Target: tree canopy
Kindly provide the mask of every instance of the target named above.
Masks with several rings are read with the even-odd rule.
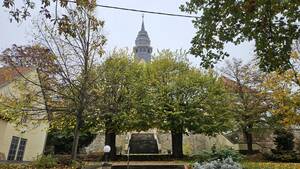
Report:
[[[155,101],[151,106],[155,113],[155,118],[157,128],[166,131],[170,131],[172,135],[172,143],[173,155],[176,157],[182,157],[182,135],[187,133],[187,132],[200,133],[208,135],[212,135],[226,131],[231,129],[232,124],[231,114],[229,110],[229,98],[221,81],[211,72],[207,72],[191,67],[191,65],[183,59],[179,57],[176,53],[167,50],[159,53],[153,61],[149,65],[150,84],[149,84],[151,100]]]
[[[180,132],[191,131],[208,134],[211,135],[225,130],[230,126],[226,126],[226,116],[228,112],[226,99],[228,97],[222,84],[213,73],[208,73],[192,67],[185,60],[179,60],[174,57],[177,55],[169,51],[160,52],[155,60],[151,63],[150,68],[152,80],[151,86],[154,96],[153,96],[157,101],[157,113],[159,113],[160,125],[159,127],[164,130],[171,130]]]
[[[147,86],[146,82],[145,71],[145,66],[134,59],[132,54],[125,50],[114,50],[109,56],[103,63],[98,66],[97,71],[98,76],[97,83],[97,88],[99,95],[100,100],[97,104],[100,114],[104,121],[109,120],[105,122],[111,129],[115,129],[117,132],[121,132],[131,130],[139,130],[131,125],[138,119],[134,118],[135,111],[143,111],[142,102],[146,94],[145,90]],[[128,115],[130,118],[125,117]],[[143,127],[147,127],[144,124]],[[147,131],[147,128],[143,129]]]
[[[255,53],[259,61],[259,66],[263,71],[285,70],[290,68],[289,60],[291,56],[292,46],[295,41],[299,39],[300,35],[300,7],[300,1],[296,0],[284,0],[280,1],[276,0],[263,0],[265,1],[249,0],[190,0],[180,7],[181,10],[191,14],[198,14],[200,17],[193,20],[194,25],[197,30],[196,34],[192,41],[191,53],[197,56],[201,57],[202,61],[201,65],[207,68],[213,66],[213,64],[226,57],[230,54],[223,50],[226,43],[232,43],[236,45],[249,41],[254,41],[255,45]]]

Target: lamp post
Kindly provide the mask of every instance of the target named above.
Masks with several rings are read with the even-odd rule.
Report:
[[[108,165],[108,160],[109,154],[111,150],[111,147],[109,145],[105,145],[103,149],[105,161],[103,165],[106,166],[104,165]]]

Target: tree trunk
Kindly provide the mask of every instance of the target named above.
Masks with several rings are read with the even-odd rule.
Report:
[[[76,119],[76,124],[74,132],[74,135],[72,149],[71,158],[72,160],[76,160],[77,156],[78,147],[80,134],[80,128],[82,125],[81,126],[82,120],[82,113],[79,112]]]
[[[182,144],[183,140],[183,136],[181,132],[179,132],[171,131],[172,139],[172,156],[175,158],[182,158],[183,156],[183,148]]]
[[[105,145],[109,145],[111,148],[111,150],[109,154],[109,159],[114,159],[116,156],[116,133],[113,131],[107,130],[105,133]]]
[[[252,130],[251,132],[252,126],[250,125],[248,126],[247,127],[243,129],[244,135],[245,141],[246,139],[247,147],[247,152],[248,154],[252,154],[253,152],[253,143]]]

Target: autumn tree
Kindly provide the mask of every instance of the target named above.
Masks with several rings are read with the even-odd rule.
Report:
[[[55,61],[55,57],[48,49],[38,45],[29,46],[31,45],[23,46],[18,46],[14,44],[11,48],[5,49],[0,55],[0,59],[1,63],[5,66],[11,67],[18,71],[18,68],[32,68],[36,69],[42,90],[42,94],[45,100],[45,106],[46,110],[49,114],[48,115],[50,121],[51,116],[51,112],[48,105],[51,104],[52,98],[51,100],[51,95],[48,90],[55,82],[55,75],[58,70],[58,68],[54,61]],[[20,73],[22,72],[17,72]]]
[[[241,60],[234,59],[232,62],[227,61],[226,66],[222,71],[224,75],[223,80],[227,88],[227,90],[232,96],[231,108],[237,125],[236,127],[243,133],[247,146],[248,153],[253,153],[253,134],[254,130],[257,130],[262,128],[266,128],[268,124],[268,120],[267,111],[268,111],[270,102],[267,94],[263,92],[264,90],[261,84],[263,83],[264,79],[264,74],[258,70],[257,66],[253,63],[243,64]]]
[[[300,116],[298,112],[300,103],[300,79],[299,75],[300,69],[299,49],[297,45],[295,49],[291,54],[291,58],[289,62],[291,68],[283,72],[281,71],[274,71],[268,74],[263,84],[265,88],[265,92],[269,94],[272,100],[272,105],[270,111],[273,116],[277,117],[280,124],[286,126],[284,127],[288,127],[291,125],[296,125],[300,124]]]
[[[172,153],[174,157],[179,158],[183,157],[182,143],[184,134],[188,132],[199,133],[210,135],[213,135],[230,129],[231,124],[231,120],[227,102],[229,100],[225,89],[222,84],[213,73],[207,73],[191,67],[188,62],[181,58],[175,53],[166,50],[159,53],[150,65],[149,71],[150,83],[150,87],[151,91],[150,95],[155,102],[153,102],[152,108],[156,114],[155,118],[157,128],[162,130],[171,132],[172,140]]]
[[[290,55],[294,41],[300,37],[300,27],[299,23],[300,15],[300,1],[295,0],[287,1],[265,0],[266,1],[248,0],[201,0],[190,0],[179,8],[183,11],[192,14],[198,14],[199,17],[193,20],[194,25],[197,30],[196,34],[192,41],[191,53],[197,56],[201,57],[202,61],[201,65],[205,67],[211,67],[213,64],[229,55],[224,49],[224,45],[227,43],[232,43],[236,45],[246,42],[254,41],[255,45],[255,53],[259,61],[259,66],[262,70],[270,72],[278,69],[285,70],[291,68],[289,63]]]
[[[99,61],[99,57],[103,54],[103,46],[106,40],[101,33],[102,27],[104,22],[95,18],[93,11],[94,9],[92,5],[88,7],[78,7],[75,9],[68,9],[68,14],[69,22],[61,23],[65,26],[61,29],[52,30],[44,24],[45,28],[38,26],[38,29],[41,37],[40,42],[44,45],[57,57],[56,61],[59,66],[58,77],[60,83],[56,88],[59,92],[57,97],[62,99],[67,108],[67,111],[75,116],[74,141],[72,149],[72,159],[76,158],[78,144],[78,140],[80,135],[80,129],[84,122],[85,116],[91,112],[93,105],[97,98],[94,97],[93,91],[94,83],[97,78],[95,75],[95,65]]]
[[[48,93],[51,99],[51,104],[48,104],[48,110],[53,114],[53,118],[51,122],[51,126],[60,127],[73,127],[74,133],[74,137],[72,149],[72,159],[75,159],[77,154],[78,142],[83,125],[84,125],[94,119],[94,104],[98,98],[95,96],[95,82],[97,78],[95,71],[95,66],[99,61],[103,53],[103,46],[106,41],[105,37],[101,33],[104,22],[97,19],[94,15],[94,6],[90,5],[85,6],[77,6],[76,8],[66,7],[67,15],[65,15],[66,22],[62,19],[60,23],[60,27],[55,27],[46,20],[43,20],[36,25],[37,32],[35,37],[37,42],[44,49],[52,56],[51,59],[55,66],[54,74],[52,77],[56,80],[49,83],[50,85],[43,89]],[[39,53],[32,53],[31,62],[35,59],[33,59]],[[49,58],[41,58],[46,64]]]

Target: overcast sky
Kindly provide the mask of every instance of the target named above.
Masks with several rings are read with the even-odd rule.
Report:
[[[191,46],[190,42],[195,34],[195,30],[191,21],[191,19],[185,18],[166,16],[147,14],[145,14],[145,26],[151,40],[151,44],[154,49],[154,51],[164,49],[170,49],[174,50],[179,49],[189,49]],[[108,40],[106,47],[105,48],[107,52],[115,48],[122,48],[127,47],[131,50],[134,45],[134,42],[138,32],[140,30],[142,19],[142,13],[140,13],[101,8],[97,8],[97,16],[105,21],[104,32]],[[29,20],[19,24],[9,22],[9,16],[7,10],[0,6],[0,50],[2,51],[13,44],[22,45],[32,43],[32,27],[30,19]],[[185,1],[181,0],[121,0],[97,0],[101,4],[115,6],[145,10],[156,11],[180,14],[186,14],[181,12],[178,7]],[[238,46],[230,45],[226,45],[226,49],[232,57],[240,58],[248,62],[252,57],[254,48],[252,43],[246,43]],[[199,60],[190,57],[194,64],[199,64]],[[32,18],[38,18],[38,12],[34,12]]]

